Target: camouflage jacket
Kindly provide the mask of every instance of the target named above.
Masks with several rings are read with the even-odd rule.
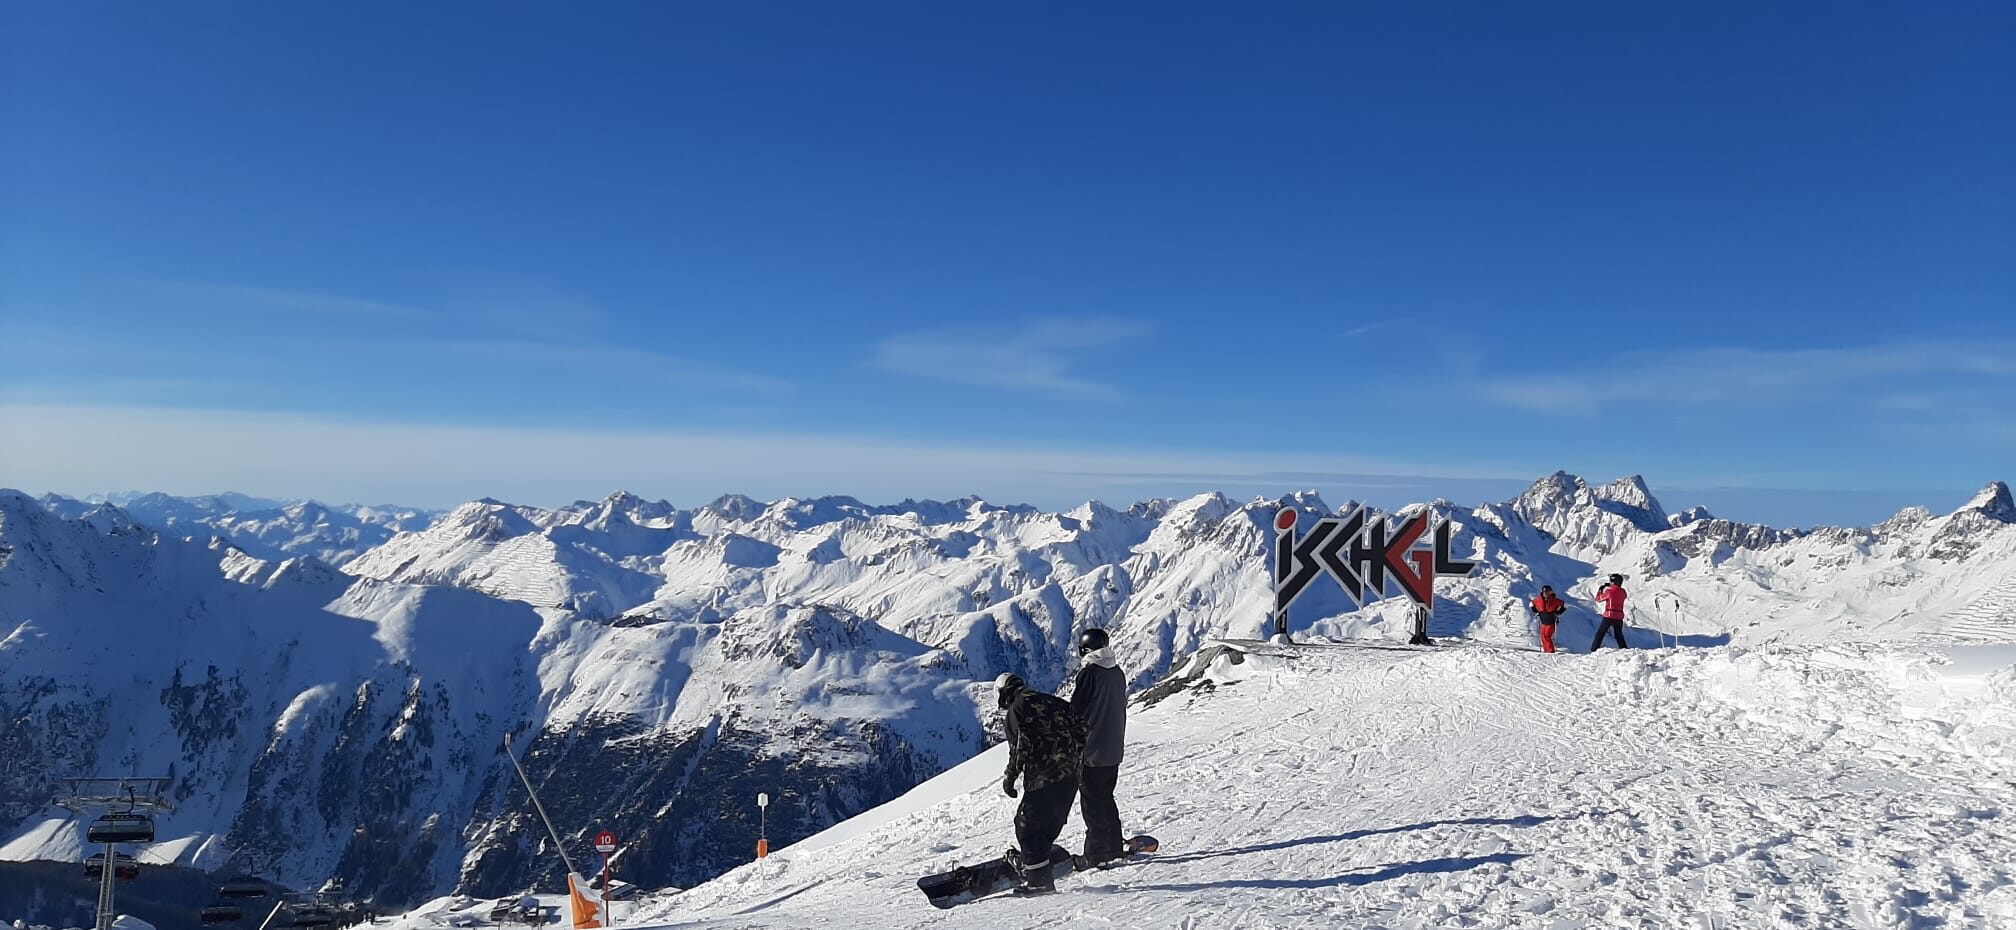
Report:
[[[1025,791],[1062,781],[1077,779],[1086,736],[1086,722],[1066,701],[1030,688],[1017,696],[1007,709],[1006,720],[1007,741],[1010,747],[1006,777],[1022,776]]]

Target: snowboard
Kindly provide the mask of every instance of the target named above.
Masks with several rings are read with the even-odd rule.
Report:
[[[1090,863],[1082,857],[1074,857],[1075,870],[1097,869],[1102,870],[1112,868],[1145,858],[1149,854],[1159,850],[1159,841],[1151,835],[1140,834],[1128,838],[1120,855],[1100,863]]]
[[[973,865],[960,866],[949,871],[920,878],[916,883],[934,906],[943,909],[1023,887],[1022,881],[1014,865],[1005,856]],[[1053,881],[1075,871],[1077,858],[1060,847],[1053,846],[1049,857]],[[1129,839],[1125,855],[1132,856],[1156,851],[1160,844],[1152,837],[1141,835]]]

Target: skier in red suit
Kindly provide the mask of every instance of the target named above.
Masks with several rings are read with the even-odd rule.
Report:
[[[1531,608],[1539,619],[1541,644],[1544,652],[1549,653],[1556,652],[1554,637],[1559,618],[1566,608],[1565,603],[1556,595],[1551,586],[1543,585],[1541,592],[1532,599]]]

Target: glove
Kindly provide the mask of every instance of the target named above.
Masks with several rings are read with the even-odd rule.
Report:
[[[1016,775],[1010,774],[1004,777],[1002,784],[1002,789],[1005,795],[1011,798],[1017,797],[1017,791],[1015,787]]]

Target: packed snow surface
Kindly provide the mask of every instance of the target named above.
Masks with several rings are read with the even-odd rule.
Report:
[[[905,927],[1812,928],[2016,927],[2016,646],[1874,644],[1626,651],[1564,656],[1459,644],[1424,650],[1372,645],[1236,643],[1202,652],[1182,670],[1192,685],[1151,705],[1135,703],[1118,796],[1128,830],[1156,834],[1163,851],[1120,867],[1068,876],[1054,897],[995,897],[939,911],[913,885],[918,876],[997,856],[1011,841],[1014,803],[998,789],[1004,749],[998,746],[890,803],[688,891],[649,897],[621,915],[622,926],[716,928]],[[1083,825],[1075,812],[1061,843],[1078,848]],[[415,913],[400,930],[439,925]]]

